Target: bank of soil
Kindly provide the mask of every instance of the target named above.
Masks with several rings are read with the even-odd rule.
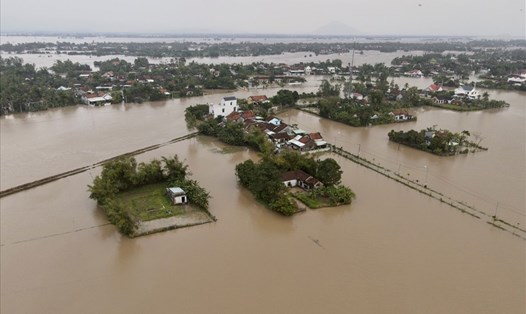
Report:
[[[175,216],[166,218],[158,219],[147,221],[141,221],[138,226],[133,236],[135,237],[150,234],[174,229],[187,227],[209,223],[215,221],[214,217],[204,211],[195,209],[189,209],[185,213]]]

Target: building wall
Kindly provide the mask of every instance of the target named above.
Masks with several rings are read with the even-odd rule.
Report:
[[[235,111],[237,111],[237,100],[225,101],[223,98],[219,104],[213,104],[209,105],[209,114],[213,114],[214,118],[221,116],[225,117],[231,113]]]
[[[290,187],[296,187],[298,185],[298,181],[294,179],[294,180],[285,181],[283,182],[285,186]]]
[[[184,196],[178,196],[174,197],[174,204],[184,204],[188,202],[188,199],[186,195],[182,195]]]

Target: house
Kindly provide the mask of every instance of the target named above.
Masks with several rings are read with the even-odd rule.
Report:
[[[226,117],[227,116],[238,109],[237,104],[237,100],[235,96],[227,96],[229,97],[224,97],[219,104],[209,104],[209,114],[213,115],[214,119],[220,116]]]
[[[178,187],[172,187],[166,189],[166,193],[167,195],[174,205],[181,204],[186,204],[189,202],[186,194],[185,191]]]
[[[288,72],[289,75],[292,76],[298,76],[303,75],[305,74],[305,70],[303,69],[290,69]]]
[[[480,95],[478,91],[476,90],[474,86],[466,85],[461,85],[459,88],[455,89],[454,93],[455,93],[456,96],[466,96],[470,99],[476,99],[480,97]]]
[[[112,97],[111,96],[107,94],[102,92],[97,92],[99,93],[87,93],[83,95],[82,94],[81,100],[84,104],[89,105],[103,105],[112,101]]]
[[[234,122],[238,122],[243,123],[248,120],[254,120],[255,116],[255,114],[251,111],[234,111],[225,117],[227,121]]]
[[[406,111],[399,110],[397,111],[389,112],[389,115],[393,117],[396,122],[399,122],[411,120],[414,117],[411,115]]]
[[[418,70],[412,70],[404,73],[405,76],[414,77],[423,77],[424,75],[422,71]]]
[[[269,101],[266,95],[257,95],[253,96],[249,96],[247,99],[247,103],[249,104],[258,103],[265,103],[269,102]]]
[[[311,133],[307,136],[309,136],[311,140],[313,140],[316,145],[316,149],[324,149],[328,148],[328,144],[323,138],[320,132],[315,132],[317,133]]]
[[[522,84],[520,83],[525,83],[526,81],[526,76],[525,78],[518,76],[520,77],[514,76],[510,77],[507,80],[508,83],[513,83],[511,84],[517,83]]]
[[[281,144],[286,142],[290,140],[291,138],[291,136],[286,133],[282,132],[284,133],[279,133],[269,134],[269,138],[276,144]]]
[[[271,124],[275,126],[279,126],[282,122],[280,119],[273,117],[271,117],[267,119],[267,123]]]
[[[351,96],[352,99],[361,100],[365,99],[364,98],[362,94],[358,93],[352,93]]]
[[[297,170],[293,171],[289,171],[282,174],[282,181],[286,187],[300,187],[306,190],[309,190],[319,188],[323,186],[321,182],[312,176],[301,170]]]
[[[433,102],[437,103],[438,104],[448,104],[452,103],[452,99],[450,97],[446,96],[436,96],[432,98]]]
[[[432,85],[428,86],[427,91],[434,92],[438,92],[443,90],[442,87],[442,86],[435,84],[430,84]]]

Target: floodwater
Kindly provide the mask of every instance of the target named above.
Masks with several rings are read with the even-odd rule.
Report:
[[[255,62],[296,64],[301,62],[306,63],[340,59],[344,66],[353,62],[352,53],[317,55],[311,52],[295,52],[275,55],[249,56],[240,56],[236,57],[222,56],[215,58],[206,57],[202,58],[188,58],[186,63],[193,62],[204,64],[250,64]],[[82,55],[52,54],[13,54],[2,53],[2,57],[17,57],[22,58],[25,63],[34,64],[36,68],[47,67],[51,67],[57,60],[64,61],[69,60],[83,64],[87,64],[94,69],[98,69],[94,65],[94,61],[104,61],[116,58],[132,63],[137,57],[133,56],[117,55],[96,56]],[[405,55],[422,55],[424,51],[417,51],[405,52],[401,51],[389,53],[385,53],[370,50],[372,51],[364,51],[363,54],[355,53],[354,64],[358,66],[368,63],[368,64],[383,63],[389,65],[392,59]],[[149,62],[153,64],[170,63],[172,58],[154,58],[148,57]]]
[[[290,217],[284,217],[269,211],[254,201],[252,195],[237,185],[233,170],[236,164],[258,155],[244,148],[231,148],[207,137],[198,137],[137,156],[139,162],[177,153],[189,165],[193,175],[212,195],[210,210],[219,220],[215,223],[133,239],[121,236],[88,196],[87,187],[100,168],[0,199],[0,279],[0,312],[5,313],[419,313],[525,313],[526,265],[524,241],[338,156],[334,156],[345,170],[343,181],[356,192],[357,198],[351,206],[313,210]],[[491,91],[492,97],[509,101],[511,108],[481,112],[460,113],[429,108],[417,109],[418,122],[367,128],[354,128],[298,111],[290,111],[281,115],[285,122],[296,123],[308,131],[320,131],[329,141],[369,159],[423,181],[431,187],[489,211],[499,202],[498,214],[524,226],[525,93]],[[93,163],[115,155],[165,141],[188,133],[184,120],[184,108],[195,103],[218,101],[221,94],[196,98],[94,108],[80,106],[1,118],[1,189]],[[455,131],[467,129],[483,138],[481,145],[489,147],[489,151],[465,156],[441,158],[388,142],[386,133],[392,129],[424,128],[433,124]],[[278,89],[235,92],[238,97],[264,93],[272,96]],[[297,91],[316,91],[316,84],[310,82]]]

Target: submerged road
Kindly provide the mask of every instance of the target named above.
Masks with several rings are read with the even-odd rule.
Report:
[[[443,194],[417,182],[404,177],[398,173],[394,173],[378,164],[376,164],[368,160],[351,153],[341,148],[331,145],[331,151],[336,154],[385,176],[419,192],[427,195],[449,205],[454,208],[464,213],[468,214],[489,224],[501,230],[507,231],[520,238],[526,241],[526,230],[519,227],[519,224],[515,225],[467,204],[461,201],[455,200]]]
[[[499,229],[509,232],[526,241],[526,230],[521,228],[517,225],[505,221],[467,204],[461,201],[456,200],[417,182],[404,177],[398,173],[394,173],[378,164],[374,163],[331,144],[331,152],[338,155],[385,176],[421,193],[425,194],[442,202],[464,213],[468,214],[489,224]],[[200,132],[194,132],[171,140],[115,156],[93,164],[27,183],[4,190],[0,192],[0,198],[46,184],[64,178],[84,172],[119,158],[138,155],[148,151],[154,150],[164,146],[189,139],[197,136]]]
[[[104,160],[91,165],[78,168],[58,174],[34,181],[20,185],[4,190],[0,191],[0,198],[36,187],[64,178],[84,172],[119,158],[133,156],[141,154],[145,152],[157,149],[161,147],[185,140],[192,138],[198,135],[198,132],[194,132],[168,141],[163,143],[153,145],[143,148],[122,154]]]

